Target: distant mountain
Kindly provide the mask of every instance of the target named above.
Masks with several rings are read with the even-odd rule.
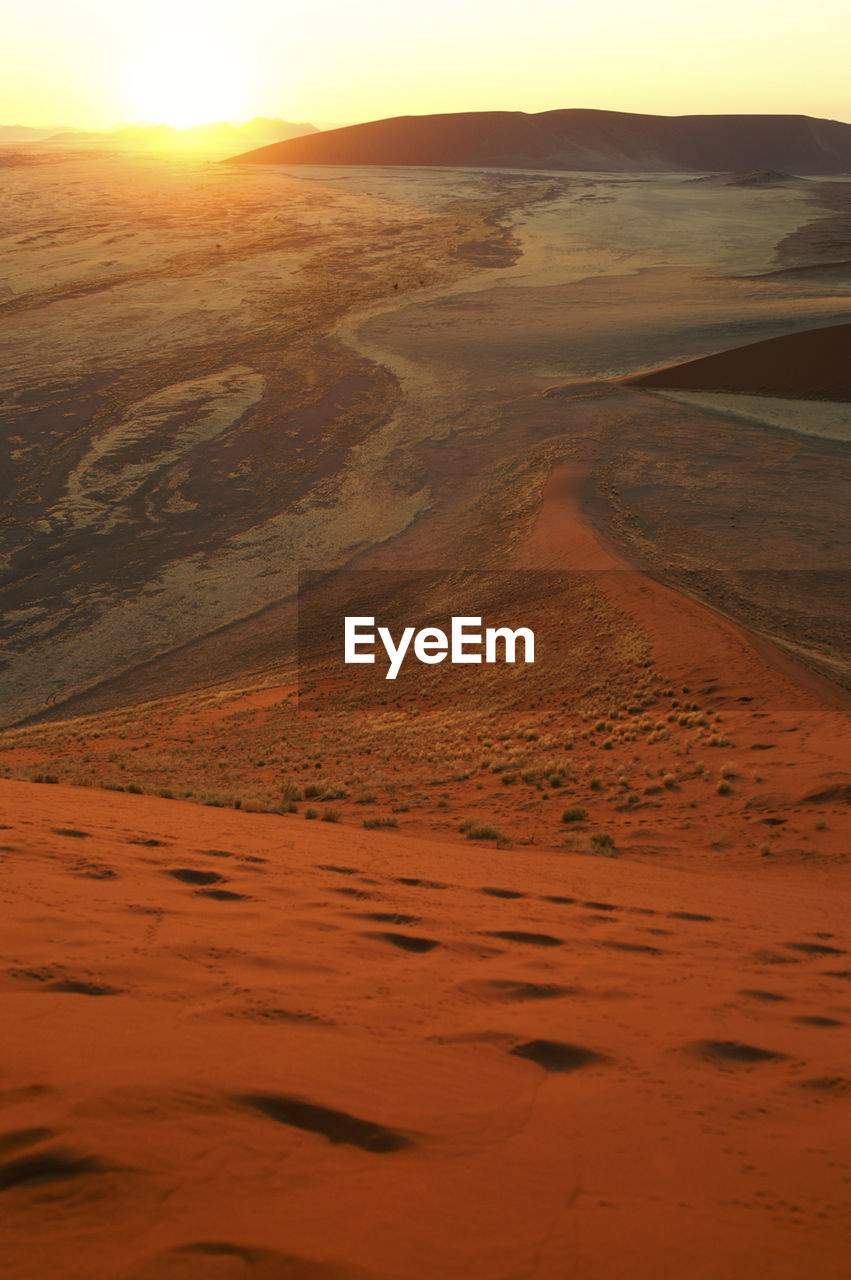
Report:
[[[166,124],[148,125],[132,125],[109,131],[65,130],[51,135],[47,140],[54,143],[71,144],[107,144],[113,146],[139,147],[167,145],[221,149],[271,140],[291,139],[317,132],[316,126],[308,123],[295,123],[276,118],[257,117],[238,126],[225,122],[217,122],[201,124],[184,129],[176,129]]]
[[[669,117],[572,108],[529,115],[522,112],[483,112],[399,117],[360,124],[281,142],[233,157],[238,161],[271,164],[453,166],[632,172],[774,171],[826,174],[851,172],[851,124],[793,115],[708,115]]]
[[[0,126],[0,142],[15,141],[38,141],[48,137],[55,132],[55,128],[40,128],[15,125],[13,126]]]

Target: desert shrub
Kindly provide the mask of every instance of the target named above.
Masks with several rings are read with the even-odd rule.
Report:
[[[562,814],[562,822],[567,823],[582,821],[587,818],[587,810],[580,806],[566,808]]]
[[[314,820],[319,818],[319,811],[314,807],[309,807],[305,811],[304,817],[308,820]]]
[[[490,840],[494,840],[498,841],[505,838],[501,832],[493,825],[479,822],[468,821],[460,825],[460,830],[469,839]]]
[[[727,795],[731,793],[732,789],[729,783],[725,780],[721,780],[717,785],[716,790],[719,795]]]
[[[593,852],[610,855],[614,853],[615,849],[615,845],[614,838],[608,833],[596,833],[591,836],[590,843]]]
[[[377,802],[377,797],[375,792],[371,790],[365,790],[355,797],[355,803],[360,804],[373,804]]]
[[[340,810],[327,806],[322,810],[321,821],[335,823],[340,821],[341,814]]]
[[[363,819],[363,827],[366,829],[397,828],[398,824],[396,817],[375,815]]]

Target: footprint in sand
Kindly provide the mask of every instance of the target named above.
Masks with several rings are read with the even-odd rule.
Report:
[[[70,869],[73,873],[81,875],[91,879],[105,880],[118,879],[118,872],[113,868],[106,864],[83,860],[76,863]]]
[[[59,992],[78,994],[94,997],[109,996],[121,994],[121,989],[106,984],[70,979],[64,979],[50,983],[46,989]]]
[[[40,1185],[50,1182],[69,1180],[83,1175],[107,1171],[110,1167],[97,1158],[59,1150],[52,1150],[23,1156],[0,1165],[0,1192],[27,1185]]]
[[[517,1002],[554,999],[578,993],[578,989],[551,983],[540,983],[524,980],[500,979],[474,979],[459,985],[459,990],[483,1000],[499,1002]]]
[[[846,954],[846,952],[840,948],[821,943],[803,942],[792,942],[783,944],[783,945],[790,949],[806,954],[815,956],[840,955]]]
[[[545,1039],[537,1039],[514,1046],[510,1051],[513,1055],[529,1059],[548,1072],[571,1072],[591,1064],[605,1061],[604,1056],[590,1049],[567,1043]]]
[[[195,886],[207,886],[222,882],[226,878],[217,873],[191,868],[175,868],[169,869],[165,873],[183,883]]]
[[[443,890],[451,887],[444,883],[435,881],[427,880],[415,877],[396,877],[396,882],[402,884],[409,886],[438,890]]]
[[[783,1060],[788,1056],[782,1053],[735,1041],[720,1041],[708,1039],[697,1042],[692,1048],[699,1056],[708,1061],[742,1064],[753,1064]]]
[[[819,1091],[829,1095],[840,1096],[851,1093],[851,1079],[840,1076],[822,1076],[799,1081],[802,1087]]]
[[[518,930],[487,931],[484,935],[522,944],[544,947],[553,947],[563,945],[563,939],[545,933],[529,932]]]
[[[378,939],[388,943],[401,950],[418,954],[425,954],[440,946],[439,942],[429,938],[392,932],[370,931],[362,936]]]
[[[56,1135],[56,1131],[46,1127],[32,1127],[23,1129],[9,1131],[0,1135],[0,1156],[4,1157],[16,1152],[38,1144]]]
[[[614,940],[607,940],[602,944],[611,949],[629,952],[653,955],[658,956],[665,954],[663,950],[649,944]]]
[[[351,1145],[374,1154],[386,1154],[400,1151],[412,1146],[411,1139],[402,1133],[386,1126],[292,1096],[276,1094],[251,1094],[234,1097],[233,1101],[256,1111],[277,1123],[320,1135],[332,1143]]]

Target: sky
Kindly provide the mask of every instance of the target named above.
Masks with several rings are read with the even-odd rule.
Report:
[[[208,120],[244,120],[259,115],[319,123],[360,121],[404,114],[501,109],[534,112],[569,106],[664,114],[721,113],[799,113],[851,121],[851,5],[842,0],[588,0],[430,0],[426,3],[349,0],[120,0],[13,0],[4,18],[0,56],[0,125],[106,127],[136,121],[163,122],[181,127]]]

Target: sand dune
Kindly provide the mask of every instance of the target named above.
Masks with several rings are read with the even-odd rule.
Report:
[[[238,161],[271,164],[377,165],[443,165],[629,172],[778,170],[796,173],[830,174],[851,172],[851,124],[802,116],[720,115],[671,117],[576,109],[529,114],[521,112],[476,112],[400,117],[361,124],[271,145],[237,157]]]
[[[261,168],[163,166],[101,157],[13,169],[2,193],[17,252],[2,302],[8,421],[4,607],[7,718],[46,717],[1,734],[0,777],[0,1026],[0,1197],[4,1280],[648,1280],[844,1277],[847,1269],[849,1026],[848,694],[788,653],[848,679],[846,557],[847,447],[687,408],[624,381],[631,374],[808,326],[817,339],[848,324],[848,302],[831,285],[752,276],[777,264],[776,245],[800,231],[792,259],[809,261],[810,184],[372,172],[295,176]],[[442,684],[429,669],[390,686],[335,671],[316,627],[295,671],[293,578],[301,560],[345,600],[383,574],[389,623],[475,601],[519,607],[541,636],[541,663]],[[840,259],[842,233],[835,182],[823,244]],[[431,572],[429,593],[400,570]],[[759,345],[739,363],[760,373]]]
[[[634,385],[647,387],[744,393],[806,399],[842,401],[851,400],[851,324],[839,324],[781,336],[648,373],[628,380]]]
[[[0,782],[4,848],[0,874],[7,913],[0,976],[5,1042],[0,1098],[0,1192],[7,1280],[53,1275],[66,1280],[435,1280],[533,1276],[546,1280],[705,1275],[708,1257],[737,1279],[762,1271],[793,1280],[811,1268],[827,1280],[844,1277],[849,1234],[841,1187],[851,1176],[843,1124],[849,1097],[848,876],[834,868],[829,891],[817,866],[772,866],[744,855],[713,871],[579,857],[538,849],[460,851],[450,842],[203,809],[175,801]]]

